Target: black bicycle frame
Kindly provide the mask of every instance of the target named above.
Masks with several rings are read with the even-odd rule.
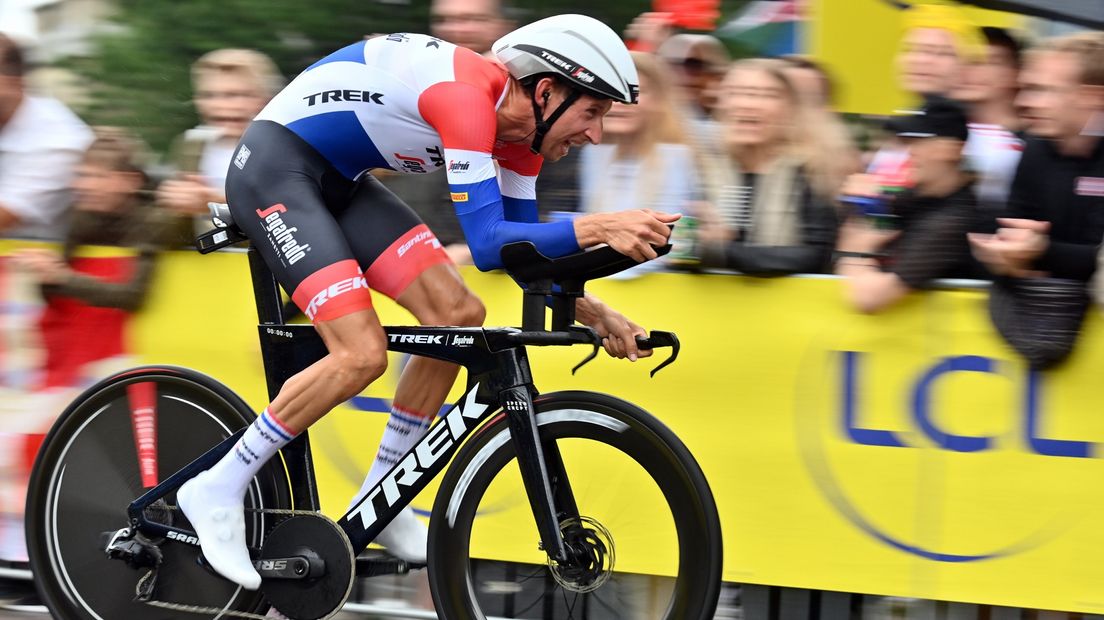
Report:
[[[557,562],[568,561],[559,523],[579,516],[556,443],[541,441],[532,399],[536,396],[525,345],[593,344],[593,332],[581,329],[562,331],[526,331],[510,328],[422,327],[385,327],[389,350],[456,363],[468,369],[467,392],[381,480],[337,522],[359,554],[380,532],[448,464],[458,447],[489,418],[501,410],[506,417],[517,452],[519,468],[545,552]],[[326,355],[326,348],[312,325],[286,325],[277,282],[254,249],[248,251],[258,312],[261,349],[270,398],[274,399],[285,381]],[[149,520],[144,510],[203,470],[210,468],[231,449],[244,430],[237,432],[134,501],[128,509],[131,526],[146,535],[199,544],[194,532]],[[282,450],[296,510],[320,509],[307,432],[302,433]]]

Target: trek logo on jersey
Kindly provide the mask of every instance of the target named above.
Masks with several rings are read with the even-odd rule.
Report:
[[[409,173],[415,173],[424,174],[428,172],[425,167],[426,161],[420,158],[411,156],[405,156],[395,152],[394,155],[400,162],[402,170]]]
[[[424,243],[434,248],[440,248],[441,244],[430,230],[423,230],[404,242],[397,250],[398,257],[402,257],[406,253],[419,242]]]
[[[1104,197],[1104,178],[1096,177],[1077,177],[1076,184],[1075,193],[1081,196]]]
[[[308,107],[316,105],[316,103],[323,104],[334,102],[368,102],[379,105],[385,105],[382,100],[383,94],[366,91],[345,89],[347,90],[333,90],[321,91],[302,98],[308,102]]]
[[[452,202],[466,202],[469,200],[469,196],[468,192],[451,192],[450,194]]]
[[[277,204],[262,210],[256,210],[257,215],[264,220],[269,239],[274,249],[278,250],[290,266],[301,260],[310,249],[310,244],[299,245],[293,234],[298,231],[298,227],[288,227],[279,215],[288,211],[283,204]]]
[[[437,146],[428,147],[424,150],[430,155],[430,162],[433,164],[435,168],[441,168],[444,164],[444,159],[441,147]]]
[[[358,289],[365,289],[369,288],[365,278],[358,268],[358,275],[340,280],[317,293],[311,300],[305,309],[305,313],[309,320],[313,320],[322,306],[332,299],[350,291]]]
[[[448,170],[448,172],[453,173],[465,172],[469,170],[471,165],[469,161],[460,161],[450,160]]]
[[[234,159],[234,163],[239,169],[243,169],[251,153],[250,149],[246,145],[242,144],[239,149]]]

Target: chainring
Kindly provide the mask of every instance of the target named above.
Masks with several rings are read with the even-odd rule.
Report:
[[[323,575],[301,579],[282,579],[270,578],[262,580],[261,591],[276,610],[294,620],[323,620],[331,617],[341,609],[350,595],[355,580],[355,556],[345,532],[332,520],[320,514],[295,514],[277,524],[267,535],[261,549],[260,561],[312,554],[326,563]]]

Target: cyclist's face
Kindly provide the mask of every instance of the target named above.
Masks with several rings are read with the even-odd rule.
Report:
[[[1002,46],[989,45],[984,61],[963,65],[961,72],[961,82],[955,93],[955,98],[961,101],[973,103],[990,101],[1011,100],[1015,95],[1018,85],[1018,69],[1011,53]]]
[[[613,101],[599,99],[586,95],[581,95],[552,126],[546,135],[541,146],[541,155],[548,161],[556,161],[566,156],[571,147],[577,147],[588,143],[597,144],[601,141],[603,132],[603,117],[609,112]],[[567,92],[557,88],[552,93],[544,112],[545,116],[556,110]]]
[[[946,30],[931,28],[915,28],[906,34],[898,59],[901,87],[910,92],[923,95],[934,94],[948,94],[959,80],[960,64],[952,33]]]
[[[72,185],[75,195],[75,208],[82,211],[103,212],[118,211],[129,202],[141,186],[143,178],[138,173],[113,170],[103,165],[86,162],[78,166]]]
[[[194,96],[197,110],[204,124],[220,129],[226,137],[237,139],[243,134],[251,119],[257,115],[268,101],[259,86],[235,72],[211,72],[198,79]]]
[[[768,72],[755,68],[737,68],[730,72],[722,85],[719,112],[726,128],[726,138],[731,145],[752,146],[773,144],[783,140],[794,108],[785,84]]]

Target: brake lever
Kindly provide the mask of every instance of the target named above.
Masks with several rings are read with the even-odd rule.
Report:
[[[585,365],[596,358],[599,352],[600,348],[599,344],[594,343],[592,352],[578,364],[572,368],[571,372],[573,376],[576,372],[578,370]]]
[[[636,336],[636,342],[638,349],[647,350],[651,350],[661,347],[672,347],[672,352],[670,356],[652,370],[650,372],[650,376],[654,377],[657,372],[674,362],[677,358],[680,350],[680,343],[677,337],[673,332],[659,331],[652,331],[647,338]]]

